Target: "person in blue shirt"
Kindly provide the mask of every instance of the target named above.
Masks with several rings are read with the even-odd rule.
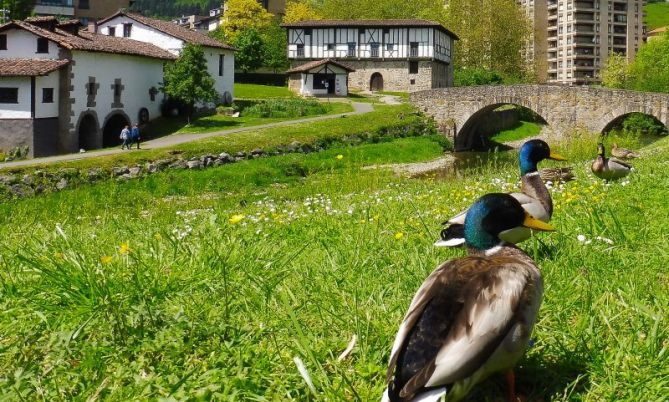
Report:
[[[137,144],[137,149],[140,149],[140,132],[137,124],[134,124],[131,130],[131,141]]]
[[[121,141],[122,139],[122,145],[121,147],[122,151],[126,146],[129,151],[131,144],[131,133],[128,126],[126,125],[122,130],[120,136]]]

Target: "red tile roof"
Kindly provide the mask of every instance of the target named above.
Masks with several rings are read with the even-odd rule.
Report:
[[[0,26],[0,32],[11,28],[23,29],[32,33],[38,36],[46,38],[67,49],[76,50],[141,56],[169,60],[175,60],[177,57],[165,50],[151,44],[126,38],[113,37],[105,35],[95,34],[82,30],[76,35],[64,30],[57,28],[53,31],[41,28],[30,23],[19,21],[13,21],[4,25]]]
[[[457,36],[438,22],[419,19],[386,19],[384,20],[309,20],[283,24],[281,25],[286,28],[359,28],[410,27],[431,27],[436,28],[446,33],[450,36],[457,40]]]
[[[42,76],[54,71],[68,64],[69,60],[37,59],[0,59],[0,77],[34,76]]]
[[[286,71],[287,74],[296,73],[307,72],[312,69],[323,65],[330,64],[337,66],[350,72],[354,72],[356,70],[349,66],[334,60],[330,59],[323,59],[321,60],[317,60],[306,63]]]
[[[169,21],[165,21],[151,18],[135,13],[126,12],[122,10],[100,21],[97,24],[102,24],[112,19],[120,16],[124,16],[131,19],[174,37],[182,40],[188,43],[209,47],[213,47],[231,50],[235,50],[235,48],[199,32],[194,31]]]

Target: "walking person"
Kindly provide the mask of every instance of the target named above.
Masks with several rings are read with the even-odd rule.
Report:
[[[123,150],[126,146],[128,150],[130,150],[131,140],[131,135],[128,124],[122,130],[120,136],[121,141],[122,139],[122,144],[121,149]]]
[[[140,149],[140,131],[137,124],[134,124],[131,130],[131,146],[133,142],[137,144],[137,149]]]

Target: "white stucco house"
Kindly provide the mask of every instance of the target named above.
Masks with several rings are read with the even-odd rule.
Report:
[[[327,95],[348,96],[348,79],[349,73],[354,72],[354,69],[342,63],[329,59],[311,61],[291,69],[286,72],[289,76],[289,87],[292,91],[300,94],[304,96],[323,96]]]
[[[165,21],[149,18],[135,13],[120,11],[111,16],[99,21],[97,28],[99,34],[120,37],[124,37],[152,44],[178,56],[184,46],[188,43],[199,45],[203,48],[207,62],[209,73],[215,81],[215,87],[220,96],[234,97],[234,48],[218,41],[202,33],[194,31],[169,21]],[[230,95],[225,95],[226,91]]]
[[[122,127],[127,124],[142,123],[160,115],[159,89],[162,81],[164,64],[176,59],[175,55],[154,45],[128,39],[108,37],[81,30],[77,20],[60,23],[53,17],[36,17],[23,21],[13,21],[0,26],[0,149],[5,151],[20,146],[29,146],[31,156],[44,156],[115,145]]]

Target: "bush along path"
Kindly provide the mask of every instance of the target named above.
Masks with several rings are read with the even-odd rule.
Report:
[[[354,102],[352,105],[355,111],[346,113],[329,115],[323,115],[301,119],[291,120],[226,130],[200,134],[177,134],[166,136],[145,142],[140,145],[145,149],[153,149],[170,147],[207,138],[220,136],[243,132],[254,131],[263,129],[288,126],[292,125],[319,121],[340,118],[344,116],[350,116],[368,113],[374,110],[372,104]],[[87,153],[80,153],[61,155],[35,159],[15,161],[0,164],[0,169],[35,165],[78,160],[123,153],[118,147],[113,147],[115,148]]]
[[[223,152],[216,154],[206,154],[184,157],[184,152],[179,150],[170,151],[170,156],[131,165],[118,165],[105,168],[101,167],[73,168],[69,167],[8,172],[0,175],[0,200],[25,198],[45,193],[49,193],[111,179],[121,181],[131,180],[168,170],[201,169],[220,166],[246,160],[297,153],[304,154],[323,151],[336,146],[352,146],[367,143],[374,143],[391,140],[396,138],[434,135],[436,131],[434,124],[420,115],[415,118],[403,118],[396,124],[378,126],[374,131],[365,130],[338,137],[319,138],[311,142],[292,141],[288,143],[263,148],[259,147],[247,150],[241,150],[233,153]],[[444,139],[444,148],[449,148],[449,143]],[[212,136],[217,134],[206,135],[202,136]]]

